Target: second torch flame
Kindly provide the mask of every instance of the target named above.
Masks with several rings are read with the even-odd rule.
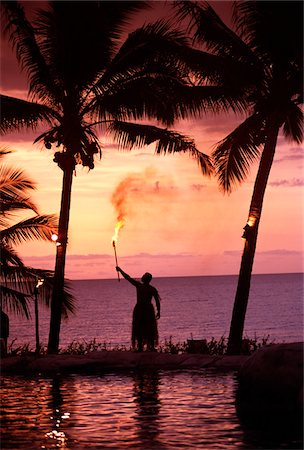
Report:
[[[120,229],[124,227],[125,223],[125,221],[122,217],[121,220],[120,218],[116,224],[114,234],[112,238],[112,244],[114,249],[115,261],[117,267],[118,265],[117,257],[116,246]],[[118,277],[118,281],[120,281],[120,276],[118,271],[117,273]]]

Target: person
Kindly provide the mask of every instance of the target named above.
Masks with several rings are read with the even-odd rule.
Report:
[[[3,357],[7,356],[7,342],[9,334],[9,318],[7,314],[1,309],[1,326],[0,330],[1,346],[1,354],[0,352],[1,357]]]
[[[156,288],[150,285],[153,276],[147,272],[141,278],[141,282],[136,280],[131,277],[118,266],[117,265],[116,270],[121,273],[124,278],[134,286],[136,287],[137,295],[137,301],[133,311],[132,328],[132,347],[140,352],[143,351],[145,345],[148,351],[156,351],[155,347],[158,345],[158,329],[156,320],[160,319],[160,297]],[[154,298],[157,310],[157,314],[155,316],[155,310],[151,299]]]

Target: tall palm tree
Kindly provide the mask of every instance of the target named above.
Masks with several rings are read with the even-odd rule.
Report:
[[[303,101],[303,3],[296,1],[250,1],[234,1],[233,12],[234,31],[226,26],[208,2],[178,2],[179,14],[183,17],[190,17],[190,27],[194,33],[194,42],[203,44],[209,55],[221,62],[226,60],[227,64],[222,64],[223,73],[229,71],[235,78],[239,91],[247,105],[247,114],[245,120],[218,144],[212,154],[221,190],[229,193],[235,185],[245,180],[252,162],[259,160],[259,164],[248,216],[243,236],[245,240],[228,341],[228,354],[240,354],[246,311],[249,297],[251,277],[264,196],[276,149],[277,141],[280,132],[289,140],[300,144],[303,139],[303,112],[301,108]],[[201,65],[202,73],[209,69]]]
[[[46,9],[38,11],[34,19],[28,20],[20,2],[3,0],[2,4],[5,20],[5,28],[21,66],[28,73],[30,102],[2,96],[2,132],[19,129],[25,126],[35,127],[39,123],[44,123],[46,131],[36,138],[36,142],[42,141],[47,149],[55,148],[54,160],[63,172],[62,193],[59,224],[59,235],[56,258],[48,350],[52,354],[59,350],[60,318],[68,234],[69,214],[73,174],[76,163],[94,169],[94,155],[101,155],[102,148],[96,132],[110,133],[119,146],[128,148],[139,147],[156,142],[156,153],[188,152],[197,160],[204,174],[209,175],[213,169],[208,156],[198,151],[193,140],[176,132],[168,130],[175,120],[194,115],[203,109],[210,109],[210,92],[196,87],[195,95],[185,66],[177,56],[177,49],[184,48],[187,42],[180,32],[172,30],[164,21],[146,25],[132,33],[123,42],[123,33],[131,15],[141,9],[148,6],[148,2],[136,1],[107,2],[103,1],[83,2],[49,2]],[[143,123],[152,119],[166,128]],[[227,107],[225,98],[221,98],[223,108]]]
[[[26,266],[14,248],[20,243],[32,240],[43,240],[50,241],[51,233],[57,230],[58,220],[54,215],[39,215],[36,204],[30,199],[30,194],[37,186],[28,178],[23,171],[13,168],[2,163],[0,167],[0,188],[1,192],[0,203],[1,214],[0,223],[0,265],[1,269],[0,282],[1,307],[16,314],[20,314],[28,318],[30,317],[29,303],[32,298],[34,288],[38,278],[43,278],[44,282],[40,290],[39,299],[48,306],[53,285],[53,271],[38,269]],[[74,311],[75,300],[66,285],[64,292],[64,301],[61,313],[65,318]],[[35,214],[16,222],[15,217],[22,213],[29,212]],[[10,151],[0,149],[0,159]]]

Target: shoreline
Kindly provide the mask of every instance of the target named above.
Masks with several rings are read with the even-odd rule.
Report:
[[[194,354],[190,353],[176,354],[152,352],[143,352],[139,353],[130,351],[119,351],[94,351],[84,355],[72,355],[68,354],[50,355],[45,355],[9,356],[1,360],[0,375],[59,374],[79,373],[85,374],[89,374],[101,372],[139,370],[143,369],[154,370],[177,370],[206,368],[233,371],[238,371],[250,356],[245,355],[229,356],[227,355],[215,356],[203,354]]]

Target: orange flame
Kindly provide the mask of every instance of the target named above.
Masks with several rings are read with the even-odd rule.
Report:
[[[256,218],[252,216],[249,216],[247,223],[250,227],[254,226],[255,222],[256,222]]]
[[[115,247],[117,242],[119,233],[121,228],[123,228],[125,225],[125,219],[123,218],[118,218],[118,222],[116,224],[114,234],[112,238],[112,243],[113,247]]]

